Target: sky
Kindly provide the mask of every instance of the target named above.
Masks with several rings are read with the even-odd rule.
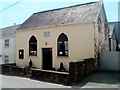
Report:
[[[45,11],[45,10],[57,9],[57,8],[67,7],[67,6],[77,5],[77,4],[83,4],[83,3],[87,3],[87,2],[94,2],[94,1],[99,1],[99,0],[69,0],[69,1],[68,0],[0,0],[0,28],[4,28],[4,27],[7,27],[12,25],[14,25],[15,22],[16,24],[22,24],[26,19],[28,19],[33,13],[35,13],[35,12],[41,12],[41,11]],[[109,22],[115,22],[118,21],[118,2],[119,0],[103,0],[104,2],[105,11],[106,11],[107,18]],[[13,5],[13,6],[10,7],[6,9],[5,8],[11,5]],[[15,4],[16,2],[19,2],[19,3]],[[21,1],[20,3],[19,1]],[[14,6],[13,4],[15,4]],[[3,10],[4,8],[5,10]],[[3,11],[1,11],[2,9]]]

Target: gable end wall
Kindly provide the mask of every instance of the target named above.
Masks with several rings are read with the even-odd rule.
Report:
[[[108,40],[109,31],[108,24],[105,12],[103,4],[101,8],[101,9],[96,21],[95,22],[95,26],[93,27],[95,27],[94,31],[95,29],[94,34],[94,57],[96,58],[96,62],[97,66],[99,66],[99,62],[98,57],[99,59],[99,53],[105,51],[109,51],[109,38]]]

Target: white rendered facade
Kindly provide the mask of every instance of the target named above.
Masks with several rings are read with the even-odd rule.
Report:
[[[0,64],[4,63],[2,61],[2,30],[0,30]]]
[[[8,27],[0,29],[2,30],[2,41],[1,39],[2,45],[2,63],[5,64],[10,63],[14,63],[15,61],[15,36],[16,28],[17,28],[21,25],[15,25]]]

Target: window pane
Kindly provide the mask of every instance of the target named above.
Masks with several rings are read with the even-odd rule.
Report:
[[[65,50],[68,50],[68,41],[66,41],[64,42],[65,48]]]
[[[19,50],[19,59],[24,59],[24,50]]]
[[[35,37],[33,35],[30,39],[29,44],[29,55],[36,56],[37,54],[37,41]]]
[[[66,35],[65,34],[61,34],[58,39],[58,47],[57,45],[58,49],[58,56],[67,56],[68,54],[68,39]]]
[[[8,46],[9,46],[9,39],[5,39],[4,42],[5,47]]]
[[[5,46],[9,46],[9,43],[5,43]]]
[[[5,64],[9,63],[9,60],[5,60]]]
[[[59,42],[57,43],[62,44],[64,42]]]
[[[5,60],[5,64],[9,63],[9,56],[6,55],[4,58]]]
[[[58,53],[62,55],[63,53],[64,52],[60,52]]]
[[[9,39],[6,39],[5,42],[9,42]]]
[[[8,56],[5,56],[5,60],[8,60]]]

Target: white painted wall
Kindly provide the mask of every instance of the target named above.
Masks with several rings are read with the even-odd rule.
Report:
[[[7,27],[0,29],[1,31],[2,29],[2,46],[1,44],[2,50],[2,58],[4,64],[5,62],[5,56],[10,56],[8,58],[9,62],[7,63],[11,63],[15,62],[15,33],[16,29],[21,25],[19,24],[20,25],[15,25]],[[5,47],[4,39],[5,41],[5,39],[9,39],[9,47]]]
[[[0,64],[2,64],[2,55],[1,57],[2,53],[2,30],[0,30]]]
[[[5,63],[5,56],[8,55],[9,57],[9,63],[11,63],[15,62],[15,36],[13,35],[14,36],[4,37],[3,36],[2,42],[3,52],[2,50],[3,54],[3,63]],[[9,47],[5,47],[4,45],[4,41],[5,39],[9,39]]]
[[[120,52],[111,52],[107,51],[105,52],[101,52],[100,55],[100,70],[113,71],[120,71]]]

